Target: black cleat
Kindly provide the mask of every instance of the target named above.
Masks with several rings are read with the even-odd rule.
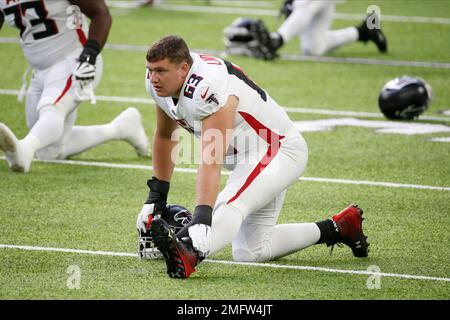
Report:
[[[359,35],[359,40],[365,42],[370,41],[374,42],[380,52],[385,53],[387,52],[387,39],[381,29],[374,26],[371,28],[368,27],[369,22],[368,21],[371,17],[372,16],[368,16],[357,28]]]
[[[258,49],[259,47],[261,57],[265,60],[274,60],[277,56],[276,49],[272,40],[269,32],[267,28],[262,20],[258,20],[254,23],[250,25],[250,31],[253,37],[258,43]]]
[[[153,237],[153,241],[158,249],[162,254],[166,263],[168,275],[172,278],[177,278],[184,279],[189,277],[195,271],[195,267],[201,260],[196,252],[190,243],[178,239],[173,231],[165,220],[161,218],[155,218],[152,223],[151,229],[150,231]]]
[[[387,40],[381,29],[374,29],[369,31],[369,40],[373,41],[377,47],[380,52],[385,53],[387,52]]]

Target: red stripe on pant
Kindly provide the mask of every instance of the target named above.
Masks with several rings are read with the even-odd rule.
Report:
[[[64,96],[70,88],[72,84],[72,75],[70,75],[66,82],[66,85],[59,97],[58,97],[54,103],[56,105]]]
[[[257,120],[251,115],[247,113],[243,112],[238,112],[250,126],[255,130],[259,137],[260,137],[268,143],[268,149],[266,153],[247,178],[245,182],[242,186],[237,192],[227,203],[228,204],[232,202],[238,198],[251,184],[256,178],[270,163],[274,158],[278,152],[281,145],[280,140],[284,138],[284,136],[281,136],[275,133]]]
[[[81,28],[77,28],[76,31],[80,42],[84,47],[86,44],[87,40],[86,36],[84,32]]]

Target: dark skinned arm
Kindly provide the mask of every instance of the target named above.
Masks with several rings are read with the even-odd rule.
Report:
[[[112,22],[112,18],[106,5],[104,0],[69,0],[70,3],[79,7],[82,13],[86,15],[91,21],[89,29],[88,39],[96,41],[99,45],[101,50],[103,48],[107,40],[109,32]]]
[[[4,22],[4,16],[2,11],[0,11],[0,31],[2,27]]]

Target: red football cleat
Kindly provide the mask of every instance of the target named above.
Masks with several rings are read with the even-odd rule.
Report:
[[[351,248],[354,256],[359,257],[367,257],[369,252],[367,238],[364,234],[362,228],[362,222],[364,219],[362,218],[363,210],[356,205],[353,204],[331,218],[339,233],[339,239],[334,242],[327,242],[328,246],[341,243],[345,244]]]
[[[179,278],[184,279],[189,277],[195,271],[195,267],[201,260],[196,252],[190,243],[178,239],[173,231],[164,219],[160,218],[161,219],[154,219],[152,223],[151,232],[156,246],[163,256],[166,263],[168,275],[172,278]]]

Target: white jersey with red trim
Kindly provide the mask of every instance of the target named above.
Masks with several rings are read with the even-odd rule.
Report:
[[[316,224],[310,224],[309,228],[316,232],[309,239],[293,246],[285,239],[294,234],[305,232],[303,226],[292,231],[284,238],[285,229],[281,229],[276,224],[282,208],[287,188],[298,180],[303,173],[307,164],[308,152],[306,143],[285,112],[269,95],[246,76],[241,69],[231,63],[218,58],[191,53],[194,60],[178,99],[159,97],[151,84],[149,69],[146,76],[146,88],[157,104],[166,114],[195,135],[201,134],[201,121],[225,105],[229,96],[234,95],[239,99],[235,117],[234,137],[229,148],[223,165],[232,171],[223,190],[219,194],[215,202],[211,226],[212,237],[210,255],[232,243],[233,258],[238,261],[264,261],[283,256],[317,242],[321,234]],[[255,149],[252,141],[258,141]]]
[[[258,129],[267,129],[276,134],[282,136],[294,126],[284,110],[262,89],[249,79],[239,67],[229,62],[219,58],[195,53],[191,53],[194,62],[186,79],[179,97],[175,99],[168,97],[158,97],[149,79],[149,73],[147,69],[146,82],[146,88],[153,98],[158,106],[162,108],[168,116],[176,121],[186,129],[197,136],[201,134],[201,121],[218,110],[225,105],[229,96],[233,95],[238,97],[239,101],[236,112],[233,144],[238,143],[239,137],[248,135],[249,130],[253,133]]]
[[[78,11],[77,7],[72,6],[67,0],[0,0],[0,9],[8,24],[20,30],[20,42],[25,56],[33,68],[39,69],[43,69],[47,68],[56,62],[62,59],[68,54],[82,47],[86,40],[87,25],[85,16]],[[74,26],[74,19],[78,19],[78,25],[82,27],[77,29]]]

